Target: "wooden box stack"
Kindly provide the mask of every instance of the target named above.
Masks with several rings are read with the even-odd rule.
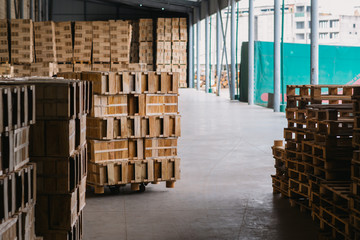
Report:
[[[87,134],[89,150],[89,161],[88,184],[95,188],[95,193],[103,193],[107,185],[112,190],[130,183],[133,190],[144,190],[147,183],[157,183],[161,181],[166,181],[166,187],[173,187],[176,180],[180,179],[180,160],[177,156],[177,139],[180,135],[180,116],[178,112],[178,73],[136,72],[82,72],[82,79],[92,81],[94,94],[92,111],[87,120]]]
[[[35,46],[35,56],[36,62],[57,62],[56,54],[55,31],[55,23],[52,21],[45,21],[43,22],[34,22],[34,26]]]
[[[82,239],[82,214],[85,203],[87,164],[86,123],[86,116],[89,111],[90,91],[91,87],[90,83],[77,80],[71,80],[51,78],[32,78],[27,81],[36,86],[36,113],[37,123],[30,128],[30,161],[37,163],[37,199],[38,203],[36,207],[36,233],[44,237],[45,240],[60,239],[69,239],[68,236],[72,236],[74,240]]]
[[[282,141],[275,141],[273,152],[275,161],[276,174],[272,176],[274,193],[280,193],[284,196],[289,198],[291,204],[299,206],[303,210],[309,210],[314,220],[318,222],[321,228],[330,238],[339,239],[354,239],[355,230],[351,225],[349,220],[351,216],[355,215],[351,205],[355,189],[354,167],[358,157],[352,146],[356,140],[356,129],[354,132],[354,116],[356,112],[352,100],[352,96],[356,96],[360,91],[360,87],[348,85],[320,85],[316,86],[308,85],[295,86],[289,85],[287,89],[287,103],[286,116],[288,120],[288,127],[284,129],[285,147],[282,146]],[[350,166],[353,161],[353,167]]]
[[[92,31],[92,22],[86,22],[76,21],[74,27],[74,40],[73,59],[74,63],[83,64],[90,64],[91,60],[93,36]]]
[[[153,20],[151,19],[140,19],[139,22],[139,63],[146,63],[147,65],[148,70],[152,70],[153,66],[154,57],[153,50]]]
[[[156,67],[157,71],[165,71],[180,72],[180,78],[179,87],[186,87],[187,85],[187,43],[187,25],[186,18],[158,18],[157,25],[157,36]]]
[[[32,20],[28,19],[12,19],[10,24],[11,40],[11,62],[14,67],[14,76],[30,76],[30,65],[34,59],[34,45],[33,28],[33,24]]]
[[[110,38],[111,60],[111,67],[119,66],[122,68],[124,64],[125,65],[129,64],[130,60],[130,55],[131,33],[131,26],[128,21],[115,20],[111,20],[110,22],[109,20],[110,26]]]
[[[8,39],[9,35],[9,31],[8,20],[6,19],[0,19],[0,63],[10,63],[9,48],[9,43]]]
[[[73,71],[73,53],[72,32],[72,26],[71,22],[59,22],[55,23],[55,30],[56,52],[56,56],[58,63],[58,68],[60,72],[66,72]]]
[[[1,192],[0,209],[0,239],[7,239],[11,240],[20,239],[26,239],[33,240],[37,239],[35,235],[35,218],[34,214],[36,201],[36,164],[29,162],[29,134],[30,124],[35,124],[35,87],[32,85],[27,85],[20,81],[14,82],[8,79],[0,79],[1,107],[0,130],[1,151],[0,166],[0,188]]]
[[[133,21],[129,21],[129,23],[131,26],[132,31],[131,32],[131,36],[130,55],[130,63],[139,63],[139,21],[137,20],[131,20]]]
[[[99,67],[100,68],[104,68],[105,66],[109,66],[107,70],[108,72],[110,69],[110,25],[109,22],[105,21],[96,21],[92,22],[92,34],[93,38],[92,43],[93,41],[92,57],[93,67],[94,71],[97,71]]]
[[[14,75],[14,68],[11,64],[3,63],[5,64],[0,64],[0,77],[13,77]]]

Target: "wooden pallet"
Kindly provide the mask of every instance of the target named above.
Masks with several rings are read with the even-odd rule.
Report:
[[[276,194],[281,193],[283,197],[289,197],[289,188],[288,179],[284,177],[280,177],[278,176],[272,175],[272,181],[273,193]]]

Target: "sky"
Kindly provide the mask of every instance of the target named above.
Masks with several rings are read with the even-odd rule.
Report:
[[[323,12],[328,13],[346,15],[353,15],[354,13],[354,6],[358,6],[360,7],[360,0],[319,0],[319,11],[325,13]],[[269,5],[273,5],[274,4],[274,0],[255,0],[255,6]],[[296,3],[309,3],[312,1],[308,0],[285,0],[285,4]],[[240,3],[240,7],[243,8],[247,8],[248,6],[248,0],[241,0]],[[359,9],[360,12],[360,8]]]

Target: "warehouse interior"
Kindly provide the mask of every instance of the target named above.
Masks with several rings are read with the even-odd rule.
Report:
[[[154,239],[319,239],[360,239],[360,127],[360,90],[357,73],[359,47],[319,45],[319,0],[311,0],[310,44],[297,45],[284,42],[284,15],[286,0],[271,0],[274,29],[272,42],[257,41],[256,0],[0,0],[0,240]],[[248,25],[239,27],[239,15],[247,17]],[[238,36],[247,34],[247,42],[240,43]],[[239,10],[240,2],[248,4],[246,9]]]

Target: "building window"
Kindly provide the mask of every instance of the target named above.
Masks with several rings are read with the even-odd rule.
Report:
[[[353,28],[356,28],[356,24],[353,24]]]
[[[338,39],[339,35],[339,33],[335,32],[334,33],[330,33],[330,39]]]
[[[303,34],[296,34],[296,39],[299,40],[304,40],[305,39],[305,35]]]
[[[339,25],[339,20],[330,20],[330,28],[337,28]]]
[[[320,33],[319,36],[320,39],[327,39],[328,37],[328,33]]]
[[[296,12],[304,12],[304,6],[296,6]]]
[[[309,21],[308,24],[308,28],[311,28],[311,21]]]
[[[329,27],[328,24],[329,26],[329,21],[325,20],[321,20],[323,21],[319,21],[319,27],[322,28],[328,28]]]
[[[305,25],[304,22],[296,22],[296,28],[299,29],[304,29]]]
[[[307,6],[306,8],[306,12],[310,13],[311,11],[311,6]]]

